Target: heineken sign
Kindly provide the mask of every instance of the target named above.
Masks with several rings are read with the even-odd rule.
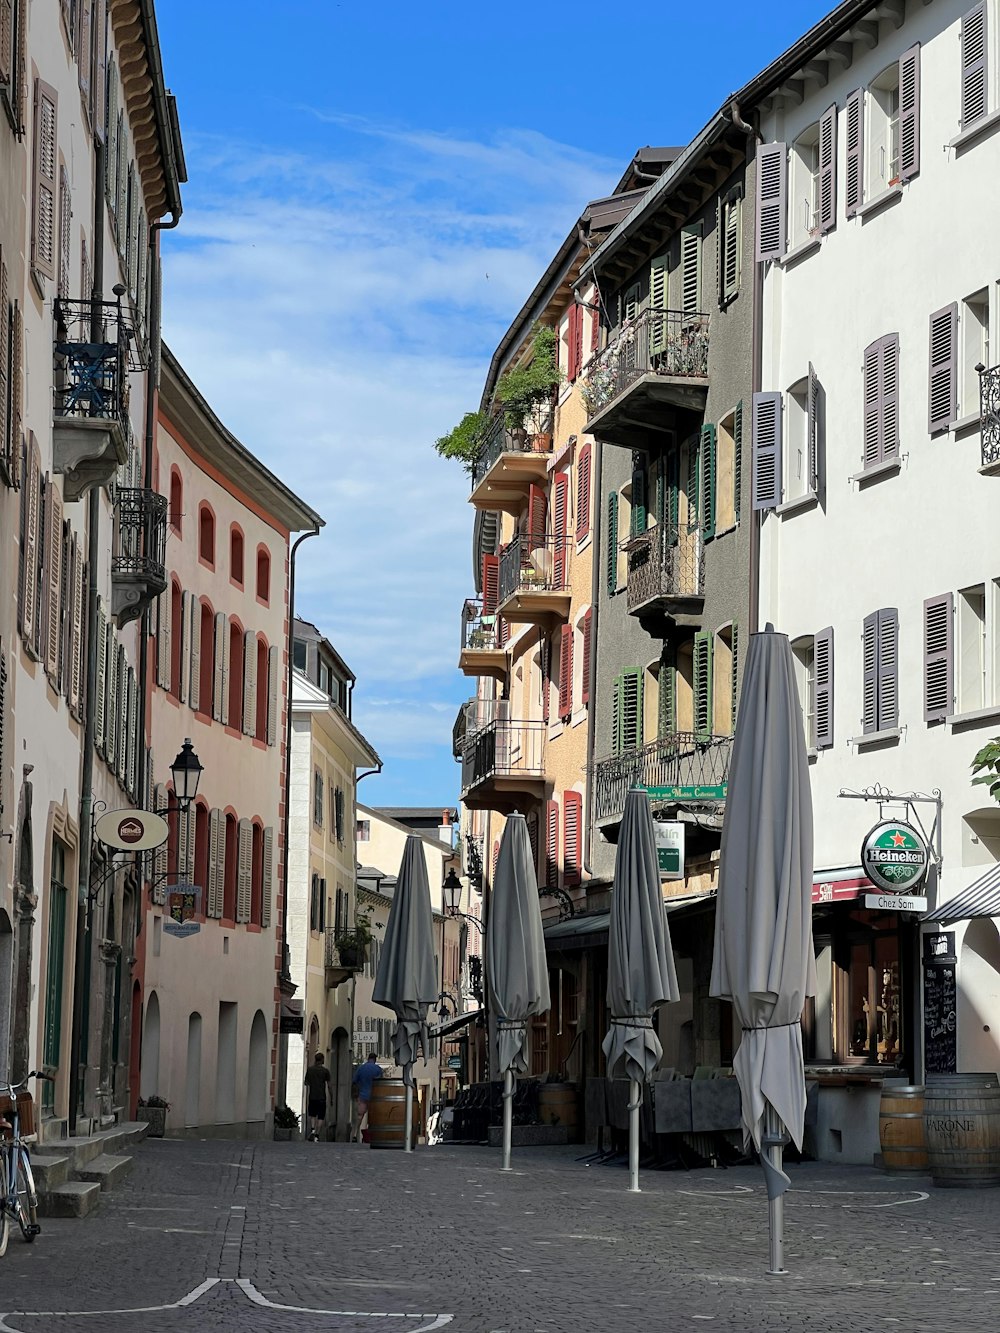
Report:
[[[896,894],[910,893],[923,881],[929,866],[929,850],[925,841],[913,827],[903,821],[882,821],[870,831],[863,843],[861,859],[864,872],[877,888]]]

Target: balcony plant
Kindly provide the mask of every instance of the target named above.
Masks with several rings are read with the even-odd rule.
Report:
[[[371,908],[366,908],[356,914],[354,929],[341,934],[336,941],[339,958],[343,967],[357,970],[361,968],[367,959],[369,945],[372,939]]]
[[[170,1104],[163,1098],[154,1094],[144,1099],[140,1097],[137,1103],[136,1117],[139,1122],[146,1122],[149,1126],[148,1137],[165,1137],[165,1121],[167,1112],[170,1108]]]
[[[447,434],[439,438],[435,443],[435,450],[441,457],[461,460],[467,472],[471,472],[482,445],[482,436],[488,420],[483,412],[471,412],[465,414],[460,422]]]
[[[973,773],[979,775],[972,778],[973,785],[987,785],[990,797],[1000,803],[1000,737],[996,737],[981,748],[974,758],[972,765]]]
[[[496,385],[495,400],[503,407],[506,425],[513,435],[525,441],[527,437],[526,425],[530,417],[537,413],[539,408],[550,400],[552,393],[562,382],[564,377],[558,365],[558,337],[554,329],[538,324],[533,333],[530,359],[525,365],[513,367],[504,374]]]
[[[273,1136],[276,1141],[290,1141],[299,1130],[299,1116],[286,1105],[280,1105],[275,1107],[273,1123]]]

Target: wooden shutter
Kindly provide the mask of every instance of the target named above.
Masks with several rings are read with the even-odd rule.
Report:
[[[863,626],[863,709],[862,728],[864,733],[871,733],[877,729],[878,709],[878,612],[865,616]]]
[[[189,691],[189,703],[192,710],[198,712],[209,705],[209,700],[200,700],[200,660],[201,638],[201,601],[192,594],[188,594],[190,656]]]
[[[47,529],[46,552],[46,604],[45,665],[46,674],[54,684],[58,681],[60,658],[60,631],[62,619],[62,599],[63,577],[62,561],[63,549],[63,510],[62,499],[52,478],[47,483],[48,501],[46,508]],[[71,598],[74,594],[74,588],[71,582],[68,589]]]
[[[92,14],[93,0],[78,0],[77,19],[77,44],[76,49],[79,85],[85,101],[89,108],[92,53]]]
[[[600,310],[601,302],[599,288],[595,285],[591,293],[590,302],[592,306],[590,329],[591,333],[590,342],[590,352],[592,356],[599,349],[600,335]]]
[[[483,589],[483,616],[495,616],[499,598],[499,555],[483,555],[482,585]]]
[[[606,578],[608,593],[612,595],[617,592],[618,556],[618,512],[619,498],[617,492],[610,492],[608,496],[607,536],[606,553]]]
[[[611,742],[613,754],[617,755],[621,754],[622,722],[622,702],[623,680],[620,674],[614,679],[612,687]]]
[[[721,214],[722,228],[719,242],[721,249],[720,295],[720,304],[728,303],[738,294],[741,268],[741,224],[742,198],[740,194],[734,192],[722,205]]]
[[[549,799],[546,803],[545,879],[545,886],[550,887],[556,887],[558,883],[559,806],[557,801]]]
[[[630,668],[621,674],[621,704],[620,708],[621,730],[621,752],[640,749],[643,743],[643,674],[640,668]]]
[[[51,279],[55,278],[56,236],[57,93],[54,88],[37,78],[35,82],[33,159],[34,179],[34,200],[32,216],[31,265],[36,272]]]
[[[734,621],[731,628],[731,709],[730,722],[731,732],[735,733],[738,709],[739,683],[740,644],[738,623]]]
[[[10,311],[8,273],[2,246],[0,246],[0,460],[7,474],[4,480],[12,484],[14,470],[13,461],[14,447],[11,436],[9,416],[10,390],[10,356]],[[0,0],[0,19],[4,1]]]
[[[756,156],[756,260],[763,261],[778,259],[784,254],[786,246],[787,202],[787,148],[783,141],[758,145]]]
[[[105,137],[107,70],[107,0],[94,0],[93,29],[93,56],[91,96],[91,115],[93,131],[96,139],[103,144]]]
[[[214,616],[213,657],[213,695],[211,709],[213,718],[224,723],[226,719],[227,709],[227,681],[226,660],[228,656],[228,622],[225,613],[219,612]]]
[[[808,368],[807,389],[807,420],[806,424],[807,444],[807,465],[808,471],[807,484],[811,493],[818,494],[819,482],[819,386],[814,367],[810,361]]]
[[[114,175],[117,158],[118,112],[118,74],[116,62],[112,56],[109,66],[107,85],[107,104],[105,122],[105,140],[106,144],[105,159],[106,166],[105,173],[106,196],[112,215],[115,209],[116,197],[114,185]]]
[[[885,461],[899,456],[899,430],[898,421],[899,399],[898,374],[899,359],[898,334],[885,335],[881,340],[880,365],[880,440],[881,456]]]
[[[172,610],[174,590],[173,584],[169,583],[157,600],[157,662],[156,679],[159,686],[169,692],[171,686],[171,638]]]
[[[878,339],[865,349],[863,376],[863,466],[868,469],[882,460],[882,387],[881,374],[882,340]]]
[[[113,624],[108,622],[106,634],[106,655],[107,665],[105,682],[106,686],[105,711],[105,738],[104,757],[109,768],[114,771],[117,759],[117,689],[118,655],[117,639]]]
[[[560,664],[559,709],[560,717],[564,720],[568,720],[572,712],[573,658],[573,628],[569,625],[563,625],[560,632]]]
[[[647,478],[645,461],[637,464],[632,474],[631,481],[631,488],[632,494],[630,520],[630,536],[640,535],[646,531],[648,523],[647,506]]]
[[[263,929],[271,927],[274,847],[274,832],[272,827],[264,828],[263,838],[262,867],[262,910],[261,923]]]
[[[125,740],[127,749],[126,762],[126,790],[134,801],[137,797],[138,793],[137,783],[139,763],[140,741],[138,730],[138,694],[136,674],[130,666],[128,673],[127,733]]]
[[[569,307],[568,330],[568,370],[567,379],[571,381],[575,380],[579,374],[583,364],[583,308],[575,302]]]
[[[7,774],[7,747],[6,738],[9,733],[9,696],[7,658],[4,653],[0,650],[0,815],[3,812],[8,789]]]
[[[119,642],[117,649],[118,658],[117,673],[117,687],[115,711],[115,720],[117,736],[116,743],[116,765],[119,782],[124,786],[127,769],[128,743],[128,680],[130,668],[127,663],[124,644]]]
[[[40,465],[39,452],[32,432],[27,443],[26,493],[23,501],[25,518],[21,569],[20,608],[20,624],[23,637],[28,646],[34,645],[36,638],[38,545],[39,539]]]
[[[281,653],[279,648],[275,646],[269,649],[268,674],[267,743],[272,747],[277,743],[279,720],[279,674]]]
[[[733,429],[733,478],[734,490],[733,497],[735,522],[739,523],[741,516],[742,468],[742,412],[743,404],[741,399],[734,408]]]
[[[548,723],[550,716],[551,653],[551,644],[548,634],[540,632],[539,646],[542,722]]]
[[[171,869],[168,859],[169,837],[153,852],[153,867],[152,902],[164,903],[166,894],[166,885]],[[157,784],[154,789],[152,811],[167,821],[169,817],[169,799],[166,785]]]
[[[532,483],[529,487],[527,518],[527,529],[529,545],[533,548],[544,544],[546,533],[547,499],[545,491],[539,486]],[[484,559],[496,559],[496,557],[484,557]]]
[[[918,43],[900,57],[898,72],[899,104],[899,171],[901,180],[906,181],[918,174],[920,165],[920,47]]]
[[[177,865],[171,868],[175,871],[176,882],[180,884],[194,884],[193,866],[195,853],[195,831],[191,827],[193,820],[193,807],[189,807],[185,812],[177,811]],[[208,885],[201,885],[202,890],[201,907],[205,909]]]
[[[958,314],[957,302],[930,315],[929,361],[929,429],[931,433],[948,428],[957,417],[957,348]]]
[[[208,885],[203,887],[207,896],[206,916],[214,918],[221,918],[223,909],[225,868],[225,820],[222,812],[214,808],[210,813],[209,836]]]
[[[814,745],[816,749],[832,748],[834,742],[833,723],[834,686],[833,629],[829,626],[814,637],[813,686]]]
[[[236,922],[247,923],[250,919],[252,876],[252,825],[249,819],[244,818],[239,821],[238,830],[238,859]]]
[[[845,113],[846,151],[845,214],[848,219],[856,214],[863,200],[864,182],[864,89],[858,89],[851,93],[847,99]]]
[[[657,688],[657,734],[660,740],[676,733],[676,681],[675,648],[672,642],[664,645],[658,673]]]
[[[189,674],[189,648],[190,644],[189,611],[188,606],[189,594],[183,590],[180,594],[181,599],[180,622],[181,641],[178,656],[179,680],[177,684],[177,697],[181,703],[186,702],[188,696]]]
[[[256,736],[257,695],[257,637],[255,631],[247,630],[244,635],[243,668],[244,683],[243,698],[243,733],[248,736]]]
[[[713,731],[713,636],[710,631],[698,631],[694,637],[693,663],[694,727],[696,740],[707,743],[710,739]]]
[[[582,848],[582,794],[574,791],[566,791],[563,795],[563,875],[564,885],[570,887],[578,885],[581,880]]]
[[[702,306],[701,275],[702,244],[701,223],[681,229],[682,300],[682,311],[686,314],[700,313]]]
[[[687,487],[687,525],[689,532],[699,529],[701,517],[701,479],[700,456],[700,435],[695,434],[689,439],[687,459],[688,464]]]
[[[651,312],[661,311],[665,313],[669,303],[669,263],[667,254],[663,254],[653,259],[650,266],[649,287],[649,308]],[[654,356],[667,348],[667,319],[653,317],[650,323],[649,341],[650,353]]]
[[[105,701],[107,648],[107,622],[103,601],[98,597],[97,612],[96,649],[97,665],[95,700],[95,744],[99,753],[103,754],[105,745]]]
[[[553,589],[560,590],[566,586],[567,566],[566,544],[568,529],[569,479],[567,473],[556,473],[554,479],[554,499],[553,522],[555,545],[553,556]]]
[[[577,463],[577,516],[576,539],[579,544],[590,532],[591,455],[592,450],[590,442],[582,446]]]
[[[668,538],[671,544],[677,544],[679,537],[680,492],[680,461],[678,449],[674,448],[667,457],[667,485],[666,489]]]
[[[12,363],[10,384],[11,456],[14,489],[22,484],[21,469],[22,453],[21,449],[24,364],[23,318],[20,306],[16,301],[13,306],[12,325]]]
[[[717,454],[717,433],[715,425],[707,424],[701,427],[699,449],[701,477],[701,523],[703,536],[706,540],[714,538],[716,531],[717,498],[716,494]]]
[[[836,177],[837,155],[837,107],[835,103],[822,116],[819,126],[819,191],[818,228],[822,234],[836,226]]]
[[[782,495],[782,398],[780,392],[754,393],[752,401],[752,508],[756,511],[773,509],[780,504]]]
[[[925,600],[923,605],[924,621],[924,720],[930,722],[943,721],[953,710],[953,595],[947,594]]]
[[[892,607],[878,611],[878,687],[877,730],[894,729],[898,724],[898,611]]]
[[[962,16],[960,34],[961,62],[961,128],[966,128],[985,116],[988,108],[987,39],[987,10],[985,0]]]
[[[585,613],[582,623],[582,652],[581,675],[581,703],[585,706],[589,705],[592,644],[592,608]]]
[[[57,291],[61,297],[68,298],[70,294],[71,240],[71,194],[69,180],[65,167],[61,165],[59,175],[59,212],[58,219],[59,241],[59,259]]]

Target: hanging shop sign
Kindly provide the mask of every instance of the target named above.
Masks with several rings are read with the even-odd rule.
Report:
[[[725,801],[727,793],[727,784],[715,785],[677,785],[650,787],[646,789],[648,797],[655,801]]]
[[[685,876],[685,825],[677,821],[664,821],[654,820],[654,834],[660,878],[667,880],[683,880]]]
[[[138,851],[152,850],[162,845],[168,839],[168,824],[160,816],[144,810],[119,810],[106,812],[97,821],[94,830],[97,838],[103,843],[119,850]]]
[[[903,821],[887,820],[879,823],[867,835],[862,846],[862,867],[874,886],[888,896],[912,894],[922,884],[930,865],[930,852],[926,841],[916,829]],[[899,901],[889,904],[889,910],[926,910],[926,901],[913,897],[912,902],[924,902],[922,907],[910,906]],[[866,906],[872,906],[870,898],[883,895],[867,895]]]
[[[194,919],[197,914],[201,890],[196,886],[188,884],[176,884],[166,888],[166,912],[163,919],[163,929],[167,934],[180,938],[185,938],[200,932],[200,924]]]

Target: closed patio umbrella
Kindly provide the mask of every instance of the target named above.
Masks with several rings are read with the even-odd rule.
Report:
[[[500,844],[486,931],[486,972],[496,1023],[499,1070],[504,1076],[503,1106],[504,1110],[502,1170],[510,1170],[512,1111],[515,1075],[528,1072],[525,1044],[528,1018],[549,1011],[550,996],[537,881],[525,818],[517,812],[508,818]]]
[[[418,1054],[427,1055],[427,1008],[438,996],[431,903],[422,841],[414,835],[409,835],[406,842],[387,924],[373,990],[373,1002],[393,1010],[397,1020],[393,1043],[396,1062],[402,1066],[405,1089],[405,1151],[411,1151],[413,1080],[412,1065]]]
[[[791,652],[787,637],[768,628],[750,639],[731,763],[722,838],[711,994],[731,1001],[743,1034],[733,1063],[741,1094],[744,1135],[761,1154],[769,1202],[770,1274],[783,1273],[783,1194],[790,1182],[781,1165],[785,1133],[801,1149],[806,1098],[800,1019],[806,997],[815,993],[815,965],[811,926],[813,831],[809,770]]]
[[[644,789],[629,791],[619,832],[610,915],[607,998],[612,1022],[603,1044],[609,1080],[620,1065],[630,1081],[629,1120],[629,1190],[638,1192],[639,1118],[643,1086],[659,1063],[663,1050],[653,1026],[654,1011],[663,1004],[680,999],[665,913],[649,801]]]

